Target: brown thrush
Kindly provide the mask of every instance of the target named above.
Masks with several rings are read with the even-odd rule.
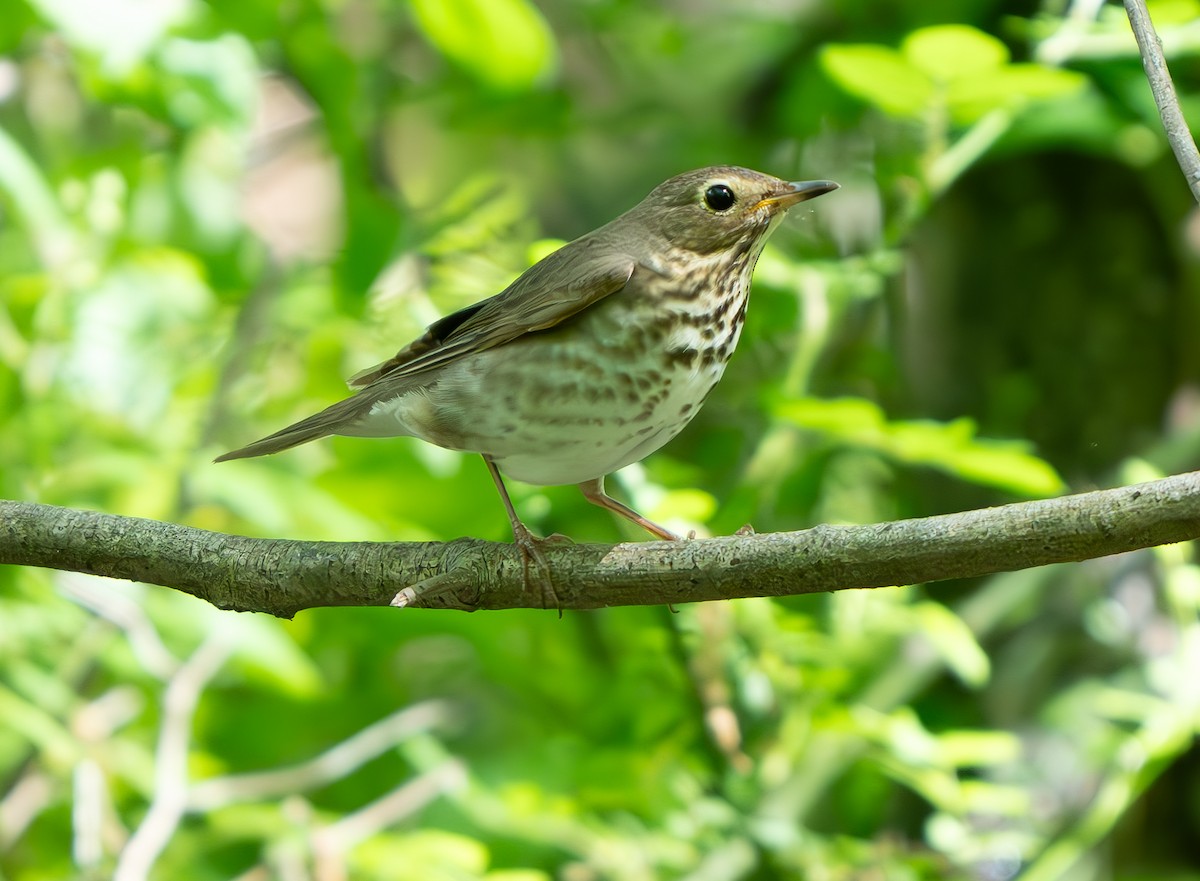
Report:
[[[326,435],[376,437],[410,435],[448,449],[482,453],[509,515],[516,540],[527,558],[541,559],[534,540],[514,510],[498,471],[533,485],[578,484],[586,499],[638,524],[663,540],[678,537],[605,494],[603,477],[658,450],[685,427],[720,378],[742,329],[753,268],[767,238],[790,207],[838,188],[832,181],[788,182],[744,168],[725,166],[690,171],[665,181],[629,212],[540,260],[499,294],[442,318],[392,358],[351,378],[355,395],[252,444],[220,456],[216,461],[271,454]]]

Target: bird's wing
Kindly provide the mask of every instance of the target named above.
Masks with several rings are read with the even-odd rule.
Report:
[[[350,386],[360,389],[359,393],[245,447],[223,454],[214,461],[265,455],[338,432],[361,421],[376,403],[396,396],[422,380],[422,374],[470,354],[507,343],[521,335],[553,327],[592,304],[624,288],[634,271],[637,261],[624,254],[601,256],[594,253],[600,243],[585,237],[542,260],[497,295],[445,317],[429,327],[424,335],[388,360],[351,378]]]
[[[564,247],[538,263],[497,295],[444,317],[430,326],[422,336],[389,359],[352,377],[348,384],[365,391],[376,385],[387,386],[474,353],[505,344],[525,334],[551,328],[602,299],[619,291],[627,284],[636,266],[635,258],[625,254],[598,255],[593,252],[604,244],[594,239],[583,239]]]

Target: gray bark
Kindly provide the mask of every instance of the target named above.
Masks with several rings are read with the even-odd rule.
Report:
[[[561,609],[585,609],[621,605],[679,603],[753,596],[781,596],[962,578],[1103,556],[1200,537],[1200,471],[1144,484],[956,514],[862,526],[820,526],[804,531],[686,541],[612,545],[553,543],[544,548]],[[512,545],[462,539],[445,543],[344,543],[251,539],[155,521],[22,502],[0,501],[0,563],[52,568],[153,583],[186,592],[224,609],[265,612],[283,617],[317,606],[387,605],[407,586],[408,605],[468,610],[541,607],[541,591],[526,588],[521,559]]]

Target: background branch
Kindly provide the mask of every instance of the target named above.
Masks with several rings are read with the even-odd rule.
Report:
[[[1165,133],[1194,197],[1200,202],[1200,155],[1182,112],[1163,52],[1160,40],[1153,26],[1144,0],[1124,0],[1124,6],[1137,42],[1149,83],[1164,126]]]
[[[751,596],[778,596],[972,577],[1059,562],[1075,561],[1200,537],[1200,471],[1138,485],[949,515],[863,526],[820,526],[804,531],[671,543],[553,545],[547,548],[562,608],[583,609],[617,605],[680,603]],[[288,617],[303,609],[320,606],[385,605],[404,587],[451,572],[458,589],[423,598],[419,604],[467,610],[540,606],[540,597],[524,590],[521,564],[511,545],[464,539],[446,543],[338,543],[251,539],[159,522],[28,503],[0,501],[0,563],[38,566],[154,583],[190,593],[219,607]]]

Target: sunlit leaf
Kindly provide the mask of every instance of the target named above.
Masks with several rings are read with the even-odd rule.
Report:
[[[528,263],[531,265],[538,262],[564,246],[567,242],[561,239],[551,238],[540,239],[530,244],[526,251]]]
[[[556,66],[556,48],[553,33],[537,8],[524,0],[409,0],[417,24],[428,40],[450,59],[484,83],[501,91],[514,92],[525,91],[547,80]]]
[[[78,3],[71,0],[32,0],[39,13],[55,24],[69,43],[101,56],[105,72],[113,76],[123,76],[149,52],[170,27],[183,19],[187,13],[188,4],[181,2],[142,3],[137,0],[98,0],[94,2]]]
[[[372,877],[388,878],[397,881],[428,881],[433,878],[448,881],[455,878],[479,877],[487,867],[489,856],[486,846],[478,840],[462,835],[429,829],[401,835],[378,835],[355,849],[353,863],[357,872],[370,872]]]
[[[953,24],[922,28],[908,35],[901,44],[901,53],[908,62],[936,81],[951,82],[960,78],[994,71],[1006,63],[1010,53],[1001,41],[975,28],[965,25]]]
[[[1016,108],[1030,101],[1058,98],[1076,93],[1086,86],[1087,77],[1079,72],[1035,64],[1013,64],[972,76],[959,77],[949,83],[947,99],[953,118],[959,123],[969,123],[998,108]]]
[[[933,84],[927,75],[896,50],[883,46],[868,44],[837,44],[824,47],[820,55],[821,62],[826,71],[843,89],[886,112],[899,116],[918,117],[925,111],[933,97]]]
[[[210,812],[207,816],[215,831],[232,841],[262,839],[267,839],[287,834],[293,828],[290,819],[273,804],[233,804]]]
[[[934,646],[949,668],[967,685],[978,688],[986,683],[990,674],[990,663],[986,654],[965,622],[944,605],[934,602],[925,602],[913,607],[910,611],[918,616],[923,636]]]
[[[5,719],[7,729],[38,748],[48,761],[57,765],[67,766],[77,761],[80,747],[60,720],[56,718],[35,702],[0,684],[0,711]]]
[[[780,404],[778,412],[781,417],[802,428],[821,432],[848,443],[865,446],[911,464],[923,464],[944,470],[970,481],[1032,496],[1051,495],[1062,491],[1064,484],[1051,465],[1028,452],[1026,443],[976,438],[974,425],[970,420],[960,419],[945,423],[924,420],[889,422],[879,406],[865,399],[848,398],[829,400],[809,398]]]
[[[47,261],[52,263],[68,255],[72,247],[72,235],[66,223],[49,181],[25,148],[0,126],[0,192],[5,193],[37,238],[36,243]]]
[[[999,784],[984,780],[963,780],[959,787],[962,807],[965,812],[983,815],[1018,817],[1027,816],[1033,800],[1030,792],[1018,786]]]
[[[158,58],[165,71],[180,78],[172,89],[168,105],[178,121],[189,126],[207,124],[220,120],[248,124],[258,99],[259,75],[252,50],[246,41],[232,34],[213,40],[193,40],[174,38],[164,41]]]
[[[1011,108],[1025,101],[1052,98],[1080,89],[1087,78],[1078,72],[1036,64],[1010,64],[1008,50],[1000,40],[968,25],[951,24],[918,29],[905,38],[899,51],[880,45],[867,44],[827,46],[821,53],[822,64],[834,80],[845,89],[885,111],[899,116],[920,117],[933,105],[947,104],[954,122],[966,125],[999,108]]]
[[[551,881],[551,876],[543,871],[532,869],[506,869],[490,872],[483,876],[483,881]]]
[[[1012,761],[1019,756],[1021,746],[1019,738],[1010,732],[994,730],[950,730],[937,735],[940,757],[952,767],[974,767],[994,765]]]
[[[267,683],[273,689],[298,697],[311,697],[319,694],[323,682],[319,669],[313,661],[295,642],[279,622],[262,616],[242,615],[230,620],[223,615],[213,620],[212,626],[236,631],[237,650],[231,660],[232,664],[242,668],[249,681]]]
[[[1200,4],[1195,0],[1148,0],[1147,5],[1150,15],[1158,30],[1168,25],[1195,25],[1197,20],[1200,16]]]
[[[682,488],[670,490],[664,493],[661,499],[649,512],[650,517],[672,517],[680,520],[703,523],[710,519],[716,511],[717,503],[711,494],[698,489]]]
[[[213,295],[203,280],[200,261],[192,255],[176,249],[141,249],[112,270],[77,307],[73,338],[60,366],[62,380],[88,407],[120,416],[134,426],[145,428],[161,417],[164,408],[169,405],[181,373],[193,365],[185,355],[199,346],[192,330],[194,323],[209,314]]]

